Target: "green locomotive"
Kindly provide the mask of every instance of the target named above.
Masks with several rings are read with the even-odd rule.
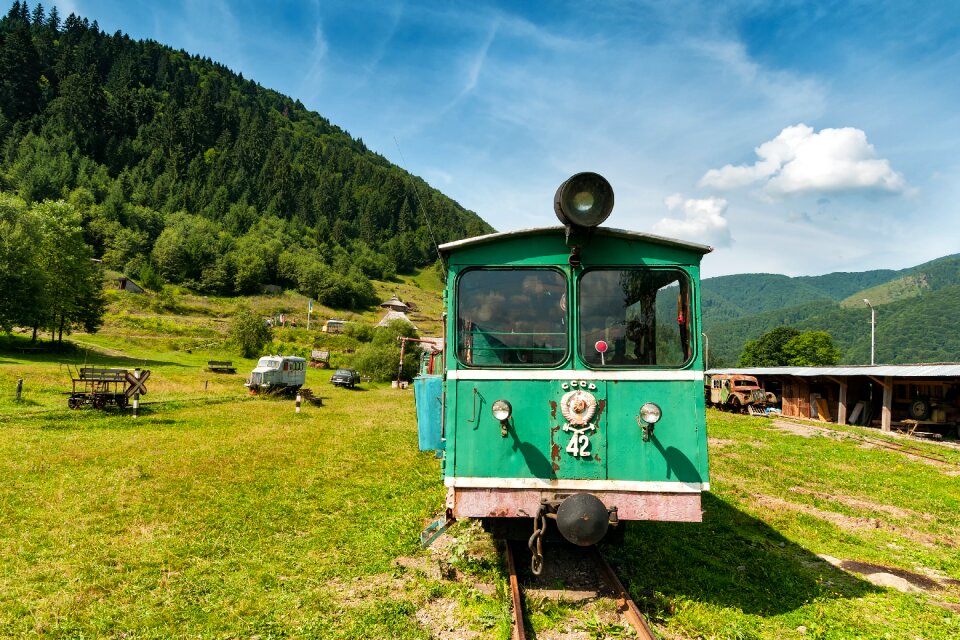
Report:
[[[579,173],[565,182],[555,196],[555,211],[564,226],[498,233],[445,244],[439,248],[448,265],[444,367],[416,380],[421,449],[437,449],[442,461],[448,519],[477,518],[500,536],[529,538],[535,573],[542,567],[542,538],[554,526],[568,541],[585,546],[595,544],[628,520],[701,521],[700,493],[709,489],[703,386],[704,378],[699,301],[699,264],[711,247],[641,233],[599,227],[613,209],[613,192],[606,180],[595,173]]]

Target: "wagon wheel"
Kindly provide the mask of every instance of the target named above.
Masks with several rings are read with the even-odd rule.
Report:
[[[95,409],[102,409],[106,406],[106,401],[104,397],[100,395],[95,395],[92,400],[92,404]]]
[[[910,417],[916,420],[926,420],[930,415],[931,406],[930,401],[924,398],[917,398],[911,402],[909,409]]]
[[[126,396],[121,394],[117,396],[116,400],[116,404],[122,409],[127,408],[128,400]]]
[[[68,407],[73,410],[79,409],[82,405],[82,399],[74,396],[70,396],[68,399]]]

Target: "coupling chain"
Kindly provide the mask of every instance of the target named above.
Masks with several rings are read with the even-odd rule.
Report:
[[[528,546],[531,552],[531,570],[533,574],[537,576],[541,575],[543,568],[543,557],[542,538],[547,525],[547,505],[542,503],[534,519],[534,523],[533,532],[528,542]]]

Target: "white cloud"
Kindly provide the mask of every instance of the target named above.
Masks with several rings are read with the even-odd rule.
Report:
[[[670,212],[683,213],[683,218],[670,217],[662,219],[654,225],[654,230],[657,234],[684,239],[717,247],[729,247],[734,243],[729,229],[728,220],[724,217],[728,204],[725,199],[712,197],[704,199],[686,199],[680,194],[675,194],[665,198],[665,203]]]
[[[877,158],[874,147],[868,143],[865,131],[851,127],[823,129],[818,133],[804,123],[785,128],[773,139],[754,149],[759,160],[751,165],[727,165],[719,169],[711,169],[699,181],[699,186],[723,190],[731,190],[758,183],[762,184],[764,192],[772,196],[779,196],[815,192],[835,192],[857,190],[870,190],[901,193],[908,189],[904,177],[892,169],[888,160]]]

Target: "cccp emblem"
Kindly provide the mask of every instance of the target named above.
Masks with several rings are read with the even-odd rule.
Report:
[[[581,389],[568,391],[561,399],[560,406],[562,415],[567,421],[563,426],[563,430],[573,434],[565,450],[576,457],[591,457],[590,442],[587,432],[596,430],[596,426],[590,422],[596,413],[597,401],[593,394]]]

